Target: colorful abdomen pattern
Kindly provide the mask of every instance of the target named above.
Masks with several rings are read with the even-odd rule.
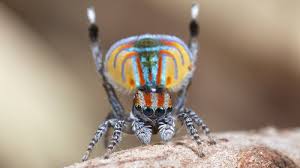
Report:
[[[183,85],[192,74],[193,69],[192,56],[184,42],[175,36],[144,34],[146,35],[135,36],[123,39],[115,43],[109,50],[106,55],[104,65],[106,78],[107,76],[112,84],[113,83],[116,88],[121,88],[121,90],[125,90],[130,92],[143,87],[152,88],[165,88],[171,91],[176,91],[182,87]]]

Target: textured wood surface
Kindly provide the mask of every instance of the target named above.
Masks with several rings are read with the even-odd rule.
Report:
[[[274,128],[266,128],[256,131],[244,131],[217,133],[214,136],[218,144],[214,145],[209,145],[205,142],[202,147],[205,157],[199,157],[199,151],[196,144],[188,137],[184,137],[180,140],[178,140],[165,144],[142,146],[113,153],[109,159],[95,158],[82,163],[76,163],[65,168],[84,168],[117,167],[190,167],[213,168],[217,167],[236,168],[270,168],[300,168],[300,128],[289,129],[285,130],[277,130]]]

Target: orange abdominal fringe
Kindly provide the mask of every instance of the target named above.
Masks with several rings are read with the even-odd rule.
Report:
[[[128,53],[125,55],[123,61],[122,59],[121,69],[122,77],[123,81],[127,80],[125,78],[125,73],[124,75],[125,71],[124,73],[125,69],[125,64],[127,60],[131,58],[136,56],[137,54],[137,52],[132,52]]]
[[[164,54],[171,57],[171,58],[175,59],[175,56],[170,52],[166,50],[160,50],[159,54],[162,56]]]
[[[118,58],[117,57],[119,56],[120,52],[121,52],[125,49],[129,48],[133,46],[133,44],[127,44],[123,45],[116,49],[117,51],[117,52],[114,56],[113,60],[114,64],[114,67],[116,67],[116,63]]]
[[[130,44],[125,44],[121,46],[116,50],[118,51],[116,55],[116,56],[123,50],[131,47],[135,44],[131,43],[128,43]]]
[[[124,61],[134,56],[138,55],[138,53],[136,52],[131,52],[127,53],[124,57],[122,64],[124,63]]]
[[[181,45],[175,42],[171,41],[161,41],[164,45],[173,47],[177,49],[180,53],[181,54],[182,54],[180,48],[179,50],[178,45],[182,46]]]
[[[177,70],[178,72],[177,62],[175,56],[170,52],[166,50],[160,50],[159,55],[161,56],[159,57],[166,56],[172,58],[175,66],[174,69],[175,67],[175,74],[174,75],[176,80],[177,78],[178,73]],[[172,81],[168,81],[169,75],[167,78],[167,85]]]
[[[178,51],[181,56],[181,63],[184,64],[184,60],[182,51],[179,47],[179,46],[184,47],[182,45],[176,42],[170,41],[161,41],[164,45],[168,46],[173,47]]]
[[[161,42],[165,45],[171,46],[175,46],[176,43],[172,41],[167,41],[161,40]]]

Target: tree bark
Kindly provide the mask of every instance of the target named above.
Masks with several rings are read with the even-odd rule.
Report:
[[[282,130],[278,130],[274,128],[266,128],[256,131],[242,131],[218,133],[214,134],[217,144],[215,145],[209,145],[205,140],[200,149],[188,136],[182,138],[182,139],[173,141],[166,144],[159,144],[142,146],[113,153],[108,160],[100,157],[81,163],[76,163],[65,168],[76,168],[129,167],[189,167],[212,168],[270,168],[300,168],[300,128]],[[199,157],[199,150],[202,150],[205,155],[204,157]],[[204,135],[202,138],[205,139]]]

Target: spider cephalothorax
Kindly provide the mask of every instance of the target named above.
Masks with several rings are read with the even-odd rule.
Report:
[[[87,160],[90,153],[101,137],[111,128],[114,130],[110,141],[107,146],[107,151],[105,156],[108,156],[120,141],[122,132],[136,135],[139,140],[144,144],[149,144],[151,141],[152,134],[159,134],[162,141],[170,141],[175,134],[175,121],[178,119],[186,127],[187,131],[199,146],[201,142],[196,126],[200,127],[209,138],[211,143],[215,143],[209,135],[209,130],[200,117],[195,112],[190,109],[185,107],[185,99],[188,87],[192,78],[194,68],[194,64],[197,59],[198,41],[197,43],[198,27],[196,20],[198,13],[198,5],[193,5],[191,10],[192,16],[192,20],[190,24],[190,42],[188,46],[181,40],[175,36],[146,34],[142,35],[129,37],[116,42],[108,51],[105,57],[102,56],[101,49],[98,42],[98,27],[95,23],[95,14],[93,8],[88,8],[88,17],[91,25],[89,29],[90,39],[92,43],[92,50],[97,69],[103,80],[103,84],[113,111],[109,114],[104,122],[100,124],[82,159],[83,161]],[[128,115],[115,93],[115,89],[131,93],[133,93],[133,103],[131,111]],[[170,93],[177,93],[177,100],[172,104]],[[105,142],[109,142],[106,135]]]
[[[131,118],[135,120],[132,124],[132,127],[138,138],[142,143],[146,144],[150,143],[151,139],[151,135],[159,132],[162,140],[167,141],[171,139],[175,133],[175,127],[174,119],[172,116],[172,111],[173,113],[171,98],[168,92],[164,90],[159,90],[153,89],[151,90],[138,90],[134,97],[132,110],[132,114]],[[169,122],[171,126],[170,129],[161,129],[165,126],[165,122]],[[168,120],[165,119],[168,118]]]
[[[145,119],[146,120],[156,121],[172,112],[172,105],[171,98],[168,92],[166,91],[158,91],[154,90],[144,91],[138,90],[134,97],[133,106],[132,111],[135,116],[139,116]]]

